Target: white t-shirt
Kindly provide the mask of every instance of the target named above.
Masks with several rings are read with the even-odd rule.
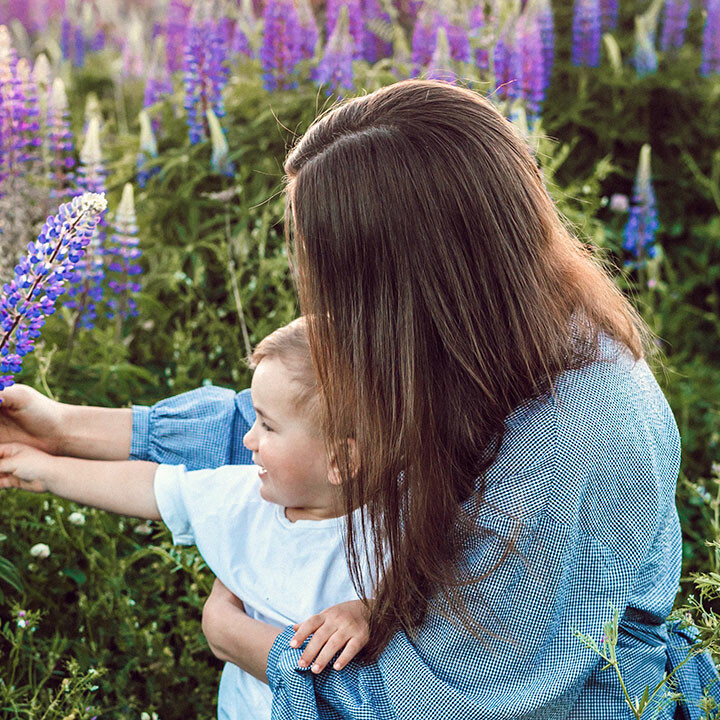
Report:
[[[212,572],[242,601],[249,616],[282,628],[301,621],[338,603],[358,599],[349,574],[344,553],[345,517],[317,521],[307,520],[288,521],[283,507],[266,501],[261,497],[257,466],[226,466],[213,470],[186,471],[185,466],[160,465],[155,473],[154,490],[161,517],[171,532],[175,544],[195,545]],[[269,720],[271,716],[272,694],[268,686],[231,663],[225,663],[218,695],[218,717],[222,720]]]

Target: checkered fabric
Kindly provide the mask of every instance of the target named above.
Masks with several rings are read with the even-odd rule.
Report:
[[[645,362],[633,362],[626,354],[611,348],[606,357],[584,368],[567,372],[558,379],[554,397],[526,404],[511,415],[499,457],[486,476],[486,501],[475,515],[478,532],[467,540],[464,567],[475,574],[490,570],[504,548],[504,539],[517,530],[516,550],[496,571],[464,592],[465,601],[480,625],[488,630],[480,641],[432,609],[413,641],[403,632],[397,633],[374,664],[351,663],[342,671],[326,670],[317,676],[296,666],[302,649],[290,649],[291,627],[280,633],[269,655],[267,673],[274,695],[273,720],[307,719],[508,720],[628,720],[633,717],[624,700],[616,674],[573,637],[573,628],[600,640],[603,626],[617,607],[622,618],[616,655],[631,698],[662,680],[668,659],[666,625],[644,625],[637,617],[667,617],[677,593],[681,561],[681,535],[674,499],[680,454],[679,437],[671,411]],[[251,461],[241,441],[254,416],[247,391],[237,393],[208,386],[164,401],[151,408],[134,407],[132,456],[196,468]],[[673,718],[676,703],[664,703],[656,717]],[[624,616],[627,607],[638,612]]]

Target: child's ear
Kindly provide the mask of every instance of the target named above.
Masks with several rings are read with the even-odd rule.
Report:
[[[352,473],[356,472],[359,465],[359,459],[357,455],[357,450],[355,440],[349,437],[346,441]],[[332,458],[328,472],[328,479],[331,484],[338,486],[342,484],[342,477],[338,467],[336,458]]]

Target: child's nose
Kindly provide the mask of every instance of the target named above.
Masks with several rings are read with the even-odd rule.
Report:
[[[254,441],[254,430],[256,423],[254,423],[248,431],[243,438],[243,443],[249,450],[254,452],[256,449],[256,445]]]

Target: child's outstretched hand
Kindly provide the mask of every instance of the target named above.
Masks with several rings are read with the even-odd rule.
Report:
[[[52,458],[45,453],[29,446],[17,443],[0,444],[0,488],[17,488],[32,492],[41,493],[47,490],[46,482],[48,466],[48,462]]]
[[[295,634],[290,641],[290,647],[299,647],[312,634],[312,638],[303,652],[298,662],[300,667],[308,667],[312,664],[311,671],[319,674],[341,649],[342,652],[333,665],[334,670],[341,670],[368,643],[369,635],[366,607],[362,601],[356,600],[338,604],[293,626]]]

